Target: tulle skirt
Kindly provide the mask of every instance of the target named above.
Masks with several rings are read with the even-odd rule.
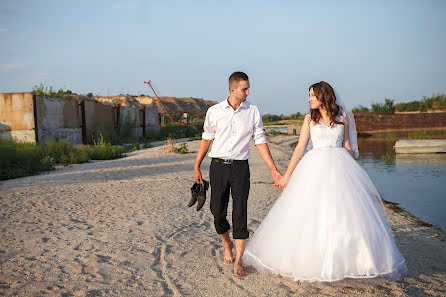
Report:
[[[244,263],[253,266],[260,271],[280,275],[289,280],[329,282],[350,278],[373,278],[378,276],[393,280],[399,279],[407,270],[405,260],[396,247],[382,201],[375,187],[366,173],[344,148],[312,149],[303,157],[291,176],[288,184],[259,227],[248,241],[243,258]]]

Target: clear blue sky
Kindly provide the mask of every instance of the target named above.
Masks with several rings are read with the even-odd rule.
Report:
[[[18,92],[29,91],[37,84],[69,89],[78,93],[92,93],[100,95],[127,93],[152,95],[149,87],[142,82],[150,79],[160,95],[169,96],[196,97],[220,101],[228,95],[227,78],[234,71],[244,71],[250,76],[251,93],[247,99],[259,106],[261,113],[289,114],[308,111],[307,90],[309,85],[323,79],[335,87],[349,106],[366,105],[389,98],[399,102],[418,100],[436,93],[446,93],[446,0],[359,1],[171,1],[167,0],[147,1],[62,1],[0,0],[0,92]]]

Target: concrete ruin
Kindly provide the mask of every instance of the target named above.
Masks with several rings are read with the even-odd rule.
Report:
[[[36,142],[35,126],[34,119],[35,118],[33,97],[32,93],[0,93],[0,137],[6,139],[13,139],[20,142]]]
[[[100,133],[107,135],[115,134],[121,137],[138,138],[160,131],[158,108],[153,104],[141,104],[130,96],[101,97],[91,98],[75,95],[66,95],[62,97],[35,96],[30,92],[26,93],[0,93],[0,138],[9,139],[20,142],[36,142],[40,144],[46,144],[52,140],[64,140],[72,144],[92,143],[93,139]]]

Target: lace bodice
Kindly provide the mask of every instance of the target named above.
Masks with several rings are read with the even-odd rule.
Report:
[[[320,120],[316,125],[310,118],[310,132],[312,144],[313,149],[324,148],[333,148],[342,147],[344,135],[344,125],[340,124],[336,124],[332,127],[328,126]],[[343,121],[343,117],[341,115],[340,121]]]

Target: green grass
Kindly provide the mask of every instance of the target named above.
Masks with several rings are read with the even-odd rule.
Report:
[[[264,121],[263,124],[264,126],[268,126],[281,125],[285,125],[285,123],[281,123],[278,121]]]
[[[428,139],[432,138],[427,131],[422,130],[420,131],[415,131],[411,132],[408,134],[408,138],[414,140],[424,139]]]
[[[35,144],[27,143],[14,143],[11,141],[0,140],[0,180],[10,179],[35,174],[39,172],[53,169],[53,165],[54,161],[51,157],[46,155],[41,147]]]
[[[11,179],[36,174],[40,172],[54,169],[54,164],[60,164],[64,165],[84,163],[92,159],[99,160],[104,160],[120,158],[125,156],[125,149],[121,146],[112,146],[111,144],[104,142],[102,137],[92,145],[78,145],[74,146],[64,141],[53,140],[49,144],[42,146],[32,143],[16,143],[12,141],[0,140],[0,180]]]
[[[187,144],[188,143],[181,143],[179,147],[174,147],[174,150],[173,150],[175,153],[184,154],[188,153],[189,151]]]
[[[90,158],[96,160],[104,160],[115,159],[120,158],[124,156],[126,151],[124,147],[122,146],[114,146],[109,143],[104,141],[104,140],[101,134],[98,139],[93,141],[93,145],[89,148],[91,148],[90,154]]]
[[[276,130],[272,130],[268,131],[264,134],[269,135],[281,135],[285,134],[281,132]]]

